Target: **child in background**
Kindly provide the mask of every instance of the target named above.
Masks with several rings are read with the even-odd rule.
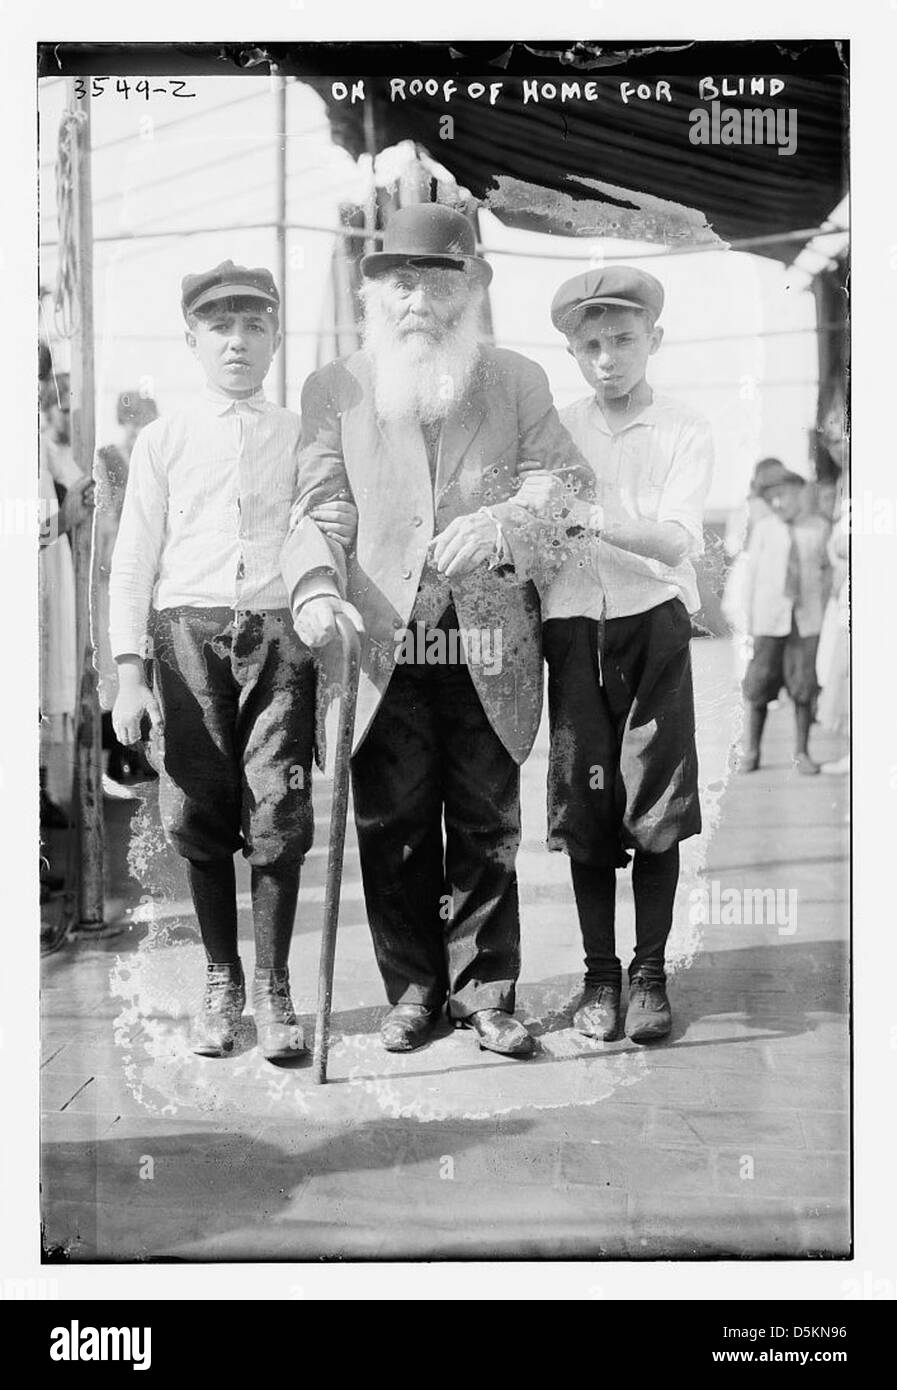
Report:
[[[760,491],[765,481],[776,476],[781,464],[777,458],[766,458],[759,461],[753,469],[747,498],[731,512],[726,529],[724,545],[726,553],[732,562],[725,583],[721,604],[722,611],[733,631],[732,649],[736,680],[741,684],[751,655],[751,640],[747,632],[748,625],[746,605],[747,547],[756,522],[771,512]]]
[[[771,510],[755,524],[748,547],[745,581],[746,628],[753,641],[753,653],[742,684],[746,706],[746,743],[740,769],[749,773],[759,768],[762,737],[769,703],[777,698],[783,684],[795,704],[795,766],[801,775],[814,775],[820,771],[807,749],[817,691],[816,658],[820,630],[831,583],[831,567],[827,548],[829,525],[819,514],[805,512],[802,507],[805,479],[779,463],[777,471],[770,473],[758,491]]]

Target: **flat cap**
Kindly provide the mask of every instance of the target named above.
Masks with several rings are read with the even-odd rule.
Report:
[[[804,487],[808,481],[805,477],[787,468],[781,461],[771,460],[770,464],[776,464],[777,468],[770,466],[764,473],[760,482],[756,484],[756,494],[762,497],[768,492],[780,486],[789,485]]]
[[[231,260],[226,260],[208,271],[185,276],[182,281],[182,309],[185,316],[216,300],[235,298],[256,298],[276,307],[280,305],[280,296],[271,272],[264,267],[250,268],[236,264]]]
[[[654,276],[633,267],[615,265],[607,268],[591,270],[573,277],[562,284],[554,296],[551,307],[552,323],[563,333],[572,328],[580,312],[592,306],[611,307],[626,307],[648,311],[655,320],[659,316],[664,302],[664,288]]]

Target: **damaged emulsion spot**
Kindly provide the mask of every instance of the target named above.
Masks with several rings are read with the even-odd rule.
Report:
[[[494,189],[487,194],[485,204],[499,219],[528,230],[582,237],[615,237],[674,246],[714,246],[724,250],[727,244],[715,234],[701,211],[666,200],[579,175],[567,174],[568,182],[596,190],[600,197],[583,198],[504,175],[496,176]]]

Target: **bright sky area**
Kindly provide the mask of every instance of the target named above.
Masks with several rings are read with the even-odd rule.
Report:
[[[143,387],[164,411],[180,406],[201,382],[198,366],[184,345],[180,301],[180,278],[225,259],[277,268],[274,225],[254,230],[227,230],[242,223],[273,223],[275,216],[276,109],[273,83],[266,77],[190,79],[195,98],[116,92],[114,78],[92,105],[97,417],[97,444],[116,439],[115,405],[119,391]],[[808,472],[808,431],[814,427],[817,385],[816,309],[809,278],[825,258],[807,250],[791,268],[759,255],[726,250],[664,255],[645,243],[556,237],[508,228],[484,211],[480,228],[485,252],[493,254],[492,313],[497,343],[525,353],[546,368],[558,407],[584,394],[586,388],[549,319],[549,304],[558,284],[604,257],[623,258],[654,273],[665,284],[664,343],[650,366],[654,388],[684,399],[711,419],[718,459],[707,513],[721,515],[742,499],[754,461],[772,453],[800,472]],[[370,183],[369,160],[355,161],[332,142],[323,102],[310,87],[294,82],[287,87],[287,220],[323,230],[289,230],[286,293],[288,407],[298,409],[302,383],[315,365],[317,337],[330,325],[329,269],[340,202],[366,202]],[[41,284],[54,289],[58,258],[55,165],[58,126],[67,95],[64,80],[47,79],[40,92]],[[44,299],[45,324],[59,371],[68,367],[68,344],[58,337],[50,297]],[[112,239],[164,230],[178,235],[138,240]]]

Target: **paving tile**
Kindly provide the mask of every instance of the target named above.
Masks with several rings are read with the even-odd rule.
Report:
[[[40,1115],[40,1138],[43,1145],[63,1142],[74,1143],[99,1140],[112,1128],[118,1117],[112,1112],[93,1111],[72,1113],[69,1109],[63,1112],[51,1111]]]
[[[60,1073],[68,1074],[79,1072],[85,1075],[110,1074],[120,1070],[125,1055],[123,1050],[116,1047],[111,1036],[105,1039],[89,1038],[76,1038],[54,1050],[41,1065],[41,1079]]]
[[[816,1074],[804,1075],[798,1071],[747,1076],[737,1073],[728,1074],[717,1072],[709,1076],[710,1104],[726,1108],[736,1106],[754,1110],[774,1110],[817,1109],[828,1110],[847,1109],[849,1101],[849,1075],[845,1072],[839,1074],[835,1066],[820,1069]]]
[[[704,1150],[660,1148],[654,1144],[636,1145],[589,1144],[575,1142],[563,1145],[561,1156],[561,1179],[567,1183],[621,1189],[630,1193],[646,1192],[661,1195],[682,1192],[710,1192],[714,1186],[710,1154]]]
[[[758,1147],[802,1148],[803,1134],[797,1114],[789,1111],[778,1112],[721,1110],[704,1110],[692,1108],[687,1110],[658,1109],[652,1116],[648,1128],[647,1142],[665,1146],[682,1145],[739,1145],[744,1152],[752,1152]]]
[[[846,1205],[849,1195],[850,1173],[847,1155],[835,1153],[820,1154],[797,1150],[792,1151],[768,1149],[756,1154],[747,1154],[736,1149],[725,1148],[716,1151],[715,1158],[717,1185],[720,1191],[749,1196],[775,1197],[784,1192],[799,1194],[803,1200],[815,1199]]]
[[[843,1112],[816,1112],[799,1114],[807,1148],[813,1151],[825,1151],[829,1150],[846,1151],[850,1149],[851,1131],[849,1116]]]
[[[638,1104],[632,1095],[636,1087],[622,1087],[615,1091],[613,1101],[599,1101],[594,1104],[516,1111],[499,1118],[499,1137],[506,1141],[507,1136],[520,1132],[525,1124],[527,1137],[551,1139],[562,1141],[579,1139],[598,1142],[637,1143],[644,1137],[650,1112],[650,1106]]]
[[[136,1096],[124,1077],[120,1075],[96,1075],[82,1079],[79,1091],[67,1099],[66,1108],[74,1113],[85,1113],[114,1110],[118,1114],[150,1116],[146,1102]],[[62,1074],[48,1074],[46,1078],[47,1086],[51,1088],[51,1096]],[[45,1104],[44,1093],[42,1088],[42,1104]],[[84,1085],[84,1079],[89,1080],[90,1085]]]
[[[650,1064],[652,1068],[685,1068],[707,1072],[716,1070],[754,1072],[771,1070],[767,1050],[775,1035],[740,1031],[736,1032],[725,1024],[705,1022],[700,1028],[689,1028],[684,1036],[664,1045],[655,1045],[650,1048]]]
[[[76,1097],[86,1089],[90,1089],[94,1079],[93,1073],[81,1071],[65,1072],[61,1071],[50,1074],[42,1074],[40,1081],[40,1102],[42,1111],[57,1112],[67,1109],[74,1103]],[[94,1106],[89,1104],[88,1109],[93,1110]],[[83,1111],[83,1106],[77,1107]]]
[[[653,1051],[647,1063],[649,1069],[644,1076],[626,1087],[620,1087],[614,1094],[614,1102],[620,1105],[655,1106],[706,1105],[711,1103],[711,1073],[704,1070],[653,1065],[654,1056]]]
[[[416,1151],[412,1144],[398,1168],[396,1176],[401,1181],[414,1179],[442,1180],[442,1172],[451,1172],[453,1181],[461,1183],[505,1183],[520,1186],[550,1186],[556,1179],[560,1162],[561,1144],[556,1142],[527,1138],[501,1144],[464,1141],[461,1136],[447,1135],[443,1137],[439,1154],[427,1147],[424,1152]]]

